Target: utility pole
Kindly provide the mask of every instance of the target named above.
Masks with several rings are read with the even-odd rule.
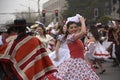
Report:
[[[20,6],[28,8],[28,13],[27,14],[29,15],[29,19],[31,22],[31,17],[30,6],[29,7],[22,4],[20,4]],[[22,18],[24,18],[23,14],[24,14],[22,11],[21,15],[22,13]]]
[[[31,22],[31,16],[30,7],[28,7],[29,13],[29,19]]]
[[[58,9],[56,9],[55,12],[56,22],[58,22]]]
[[[45,17],[46,13],[46,10],[42,10],[42,22],[45,26],[45,21],[46,23],[45,19],[46,15]]]
[[[98,8],[94,8],[94,17],[96,21],[98,17]]]
[[[39,5],[40,0],[38,0],[38,21],[40,21],[40,3]]]
[[[118,11],[119,15],[119,19],[120,17],[120,0],[118,0],[119,2],[119,9]]]

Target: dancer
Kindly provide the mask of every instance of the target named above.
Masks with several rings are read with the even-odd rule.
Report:
[[[62,37],[63,37],[66,31],[66,25],[63,26],[62,25],[58,33],[58,38],[57,38],[55,51],[49,54],[50,57],[53,63],[56,67],[58,66],[63,62],[69,58],[70,58],[69,50],[67,45],[66,41],[62,41]]]
[[[50,53],[55,49],[50,49],[50,45],[54,45],[55,39],[50,35],[46,33],[46,30],[44,25],[42,24],[38,24],[37,28],[36,29],[36,30],[38,33],[36,36],[44,45],[48,53]]]
[[[0,63],[4,64],[4,68],[3,68],[6,75],[4,79],[5,80],[40,80],[44,79],[47,75],[56,71],[56,69],[53,65],[49,57],[48,58],[48,54],[45,49],[42,42],[37,38],[33,36],[28,35],[26,32],[26,20],[22,19],[17,19],[19,20],[14,20],[14,24],[10,25],[9,26],[17,29],[17,33],[18,35],[16,39],[12,41],[5,45],[6,46],[7,46],[6,48],[0,47]],[[2,53],[1,51],[2,49]],[[4,49],[6,50],[3,50]]]
[[[85,56],[88,62],[91,62],[89,63],[93,65],[95,61],[96,62],[97,62],[100,68],[101,69],[100,74],[102,74],[106,71],[105,70],[101,62],[101,59],[105,59],[110,57],[110,55],[107,50],[106,50],[104,46],[102,46],[102,44],[98,41],[100,41],[100,37],[98,31],[95,26],[91,26],[90,29],[91,27],[90,32],[91,33],[88,40],[86,44],[87,50]]]
[[[70,51],[70,58],[66,60],[57,67],[58,71],[58,72],[54,74],[54,76],[62,80],[99,80],[99,78],[96,74],[92,69],[90,65],[84,60],[84,46],[81,40],[80,40],[86,32],[85,18],[83,17],[79,17],[79,21],[81,22],[81,30],[79,31],[78,32],[79,28],[80,27],[78,27],[76,22],[74,21],[68,21],[67,24],[67,30],[65,34],[65,36],[63,36],[62,40],[66,41],[69,49]]]

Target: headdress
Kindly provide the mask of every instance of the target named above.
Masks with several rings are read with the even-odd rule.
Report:
[[[70,21],[72,21],[78,23],[80,22],[80,19],[82,16],[78,14],[75,15],[77,16],[69,17],[67,19],[66,24]]]

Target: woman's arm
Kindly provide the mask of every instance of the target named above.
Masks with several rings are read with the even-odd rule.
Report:
[[[81,29],[77,34],[76,32],[73,38],[75,39],[73,40],[76,40],[83,37],[84,34],[86,34],[86,30],[85,19],[86,18],[82,17],[80,19],[81,25]]]
[[[58,61],[59,56],[59,52],[60,44],[61,44],[59,40],[57,40],[55,52],[56,54],[56,56],[54,60]]]

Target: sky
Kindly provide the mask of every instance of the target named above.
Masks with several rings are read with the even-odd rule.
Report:
[[[37,4],[38,0],[0,0],[0,13],[11,13],[24,11],[28,11],[29,6],[31,10],[38,11],[38,2]],[[6,21],[10,20],[14,20],[15,18],[15,16],[14,15],[6,14],[0,14],[0,24],[5,24],[6,22]],[[50,0],[40,0],[39,5],[40,3],[40,12],[42,9],[42,5],[46,2]]]

